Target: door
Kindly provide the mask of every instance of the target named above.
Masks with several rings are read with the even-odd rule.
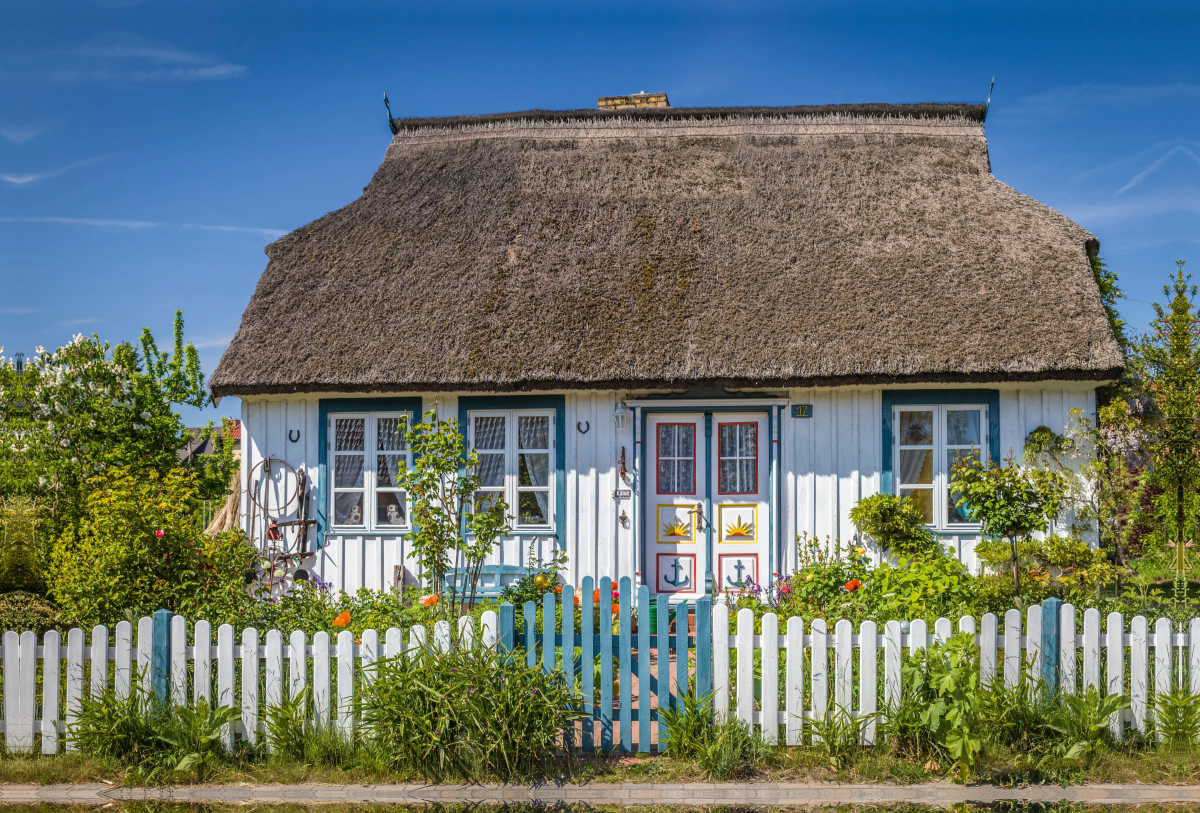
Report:
[[[768,461],[769,419],[765,413],[702,412],[694,414],[649,415],[647,419],[648,482],[643,486],[646,497],[647,582],[658,594],[680,594],[681,599],[704,595],[706,573],[711,572],[718,592],[752,590],[757,585],[769,583],[769,546],[771,541]]]

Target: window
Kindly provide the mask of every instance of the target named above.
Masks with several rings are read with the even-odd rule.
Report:
[[[981,450],[986,446],[987,406],[953,405],[949,406],[908,406],[895,408],[894,423],[896,430],[896,473],[897,493],[903,497],[911,497],[927,523],[939,528],[973,523],[961,514],[955,504],[958,500],[949,490],[954,464],[960,457],[980,460]]]
[[[660,423],[657,427],[657,481],[656,490],[658,494],[695,494],[695,424],[690,423],[682,424]]]
[[[331,514],[333,527],[386,531],[408,527],[408,509],[406,495],[398,484],[400,473],[408,468],[412,460],[404,436],[409,413],[364,413],[360,414],[333,414],[329,416],[331,480]]]
[[[757,479],[758,460],[757,455],[757,421],[743,423],[718,423],[718,490],[720,494],[754,494],[758,492]]]
[[[502,499],[509,505],[519,527],[550,527],[553,523],[553,471],[551,465],[554,431],[554,412],[531,411],[471,412],[470,421],[470,443],[478,456],[480,485],[476,495],[476,510]]]

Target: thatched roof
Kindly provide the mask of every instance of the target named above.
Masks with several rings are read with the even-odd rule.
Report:
[[[1096,238],[1060,214],[992,178],[979,105],[838,107],[545,112],[448,119],[400,120],[383,162],[360,198],[269,245],[267,267],[210,385],[216,395],[316,391],[503,390],[583,388],[676,388],[1113,378],[1123,364],[1086,257]]]

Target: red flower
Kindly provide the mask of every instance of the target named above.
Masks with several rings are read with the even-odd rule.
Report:
[[[162,539],[165,535],[165,531],[161,529],[155,531],[155,536],[160,539]]]
[[[845,584],[844,587],[847,592],[853,592],[861,587],[861,582],[856,579],[852,579]]]

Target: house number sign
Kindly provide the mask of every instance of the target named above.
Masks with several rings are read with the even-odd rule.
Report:
[[[631,498],[631,489],[617,489],[613,491],[613,499],[627,499]]]
[[[793,418],[812,418],[813,404],[794,404],[791,408],[791,413]]]

